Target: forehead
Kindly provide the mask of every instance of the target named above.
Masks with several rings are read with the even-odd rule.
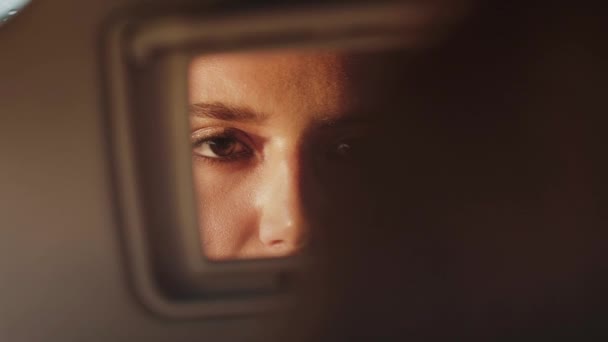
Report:
[[[269,72],[282,71],[285,75],[293,76],[297,74],[302,74],[308,76],[318,75],[320,73],[327,73],[331,75],[339,75],[343,70],[344,61],[346,57],[342,54],[337,52],[295,51],[253,51],[251,52],[244,52],[203,55],[194,59],[191,66],[191,72],[205,71],[209,72],[221,70],[225,74],[232,74],[236,75],[246,73],[250,73],[261,75]]]
[[[345,68],[347,59],[343,54],[331,52],[286,51],[267,51],[263,52],[232,53],[201,56],[192,61],[189,72],[190,99],[191,103],[206,102],[219,102],[239,106],[245,105],[255,110],[266,112],[271,111],[338,111],[347,107],[350,100],[348,93],[348,78]]]

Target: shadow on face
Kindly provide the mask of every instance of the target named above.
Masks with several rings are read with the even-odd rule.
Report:
[[[352,52],[280,51],[204,56],[193,61],[190,71],[190,99],[192,106],[193,163],[203,244],[208,257],[218,259],[290,256],[310,244],[325,260],[308,275],[319,283],[309,304],[316,330],[329,341],[348,336],[495,336],[549,332],[548,328],[568,321],[576,332],[596,323],[598,287],[591,287],[595,297],[578,298],[591,281],[604,283],[600,232],[591,194],[591,165],[597,152],[585,137],[602,125],[592,126],[602,111],[599,74],[583,65],[594,65],[593,54],[552,53],[550,46],[560,43],[559,35],[537,27],[512,27],[492,17],[475,22],[437,49],[415,54],[402,51]],[[530,31],[548,45],[519,44]],[[570,82],[553,82],[556,74],[570,77]],[[575,91],[567,84],[587,84],[584,91]],[[498,42],[489,39],[501,33],[506,38]],[[584,109],[584,120],[577,116]]]

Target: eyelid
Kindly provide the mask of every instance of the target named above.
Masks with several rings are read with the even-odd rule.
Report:
[[[208,127],[202,128],[192,132],[191,137],[191,143],[194,144],[206,139],[220,137],[232,137],[240,141],[245,144],[252,149],[254,148],[254,144],[250,137],[244,132],[238,129],[233,128],[229,127],[220,127],[216,126],[214,127]]]
[[[344,127],[327,127],[321,132],[319,132],[319,137],[324,143],[335,144],[345,140],[360,139],[364,139],[373,137],[378,134],[383,132],[376,129],[370,127],[360,126],[348,126]]]
[[[196,145],[218,138],[229,138],[234,139],[247,150],[243,155],[248,155],[255,158],[260,156],[253,141],[249,135],[241,130],[232,127],[218,126],[211,127],[207,127],[196,130],[191,135],[191,142],[192,148],[196,148]],[[231,161],[231,158],[217,158],[203,157],[207,162],[214,163],[222,163]]]

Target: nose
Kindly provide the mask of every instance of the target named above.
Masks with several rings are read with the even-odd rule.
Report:
[[[278,158],[273,162],[268,160],[262,181],[263,185],[261,195],[259,199],[260,216],[258,237],[263,246],[265,255],[277,257],[293,254],[301,249],[306,244],[309,234],[307,224],[305,220],[301,187],[303,174],[300,160],[296,157],[290,158]]]

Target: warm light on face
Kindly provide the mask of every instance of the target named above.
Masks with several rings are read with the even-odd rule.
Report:
[[[191,133],[194,175],[201,235],[206,255],[212,259],[279,257],[294,254],[307,244],[310,233],[310,208],[320,205],[324,199],[324,189],[315,168],[346,177],[355,167],[351,160],[356,155],[355,144],[368,130],[364,118],[356,115],[354,98],[349,92],[349,76],[345,66],[346,57],[338,53],[298,52],[251,52],[246,53],[203,56],[192,60],[189,77]]]

